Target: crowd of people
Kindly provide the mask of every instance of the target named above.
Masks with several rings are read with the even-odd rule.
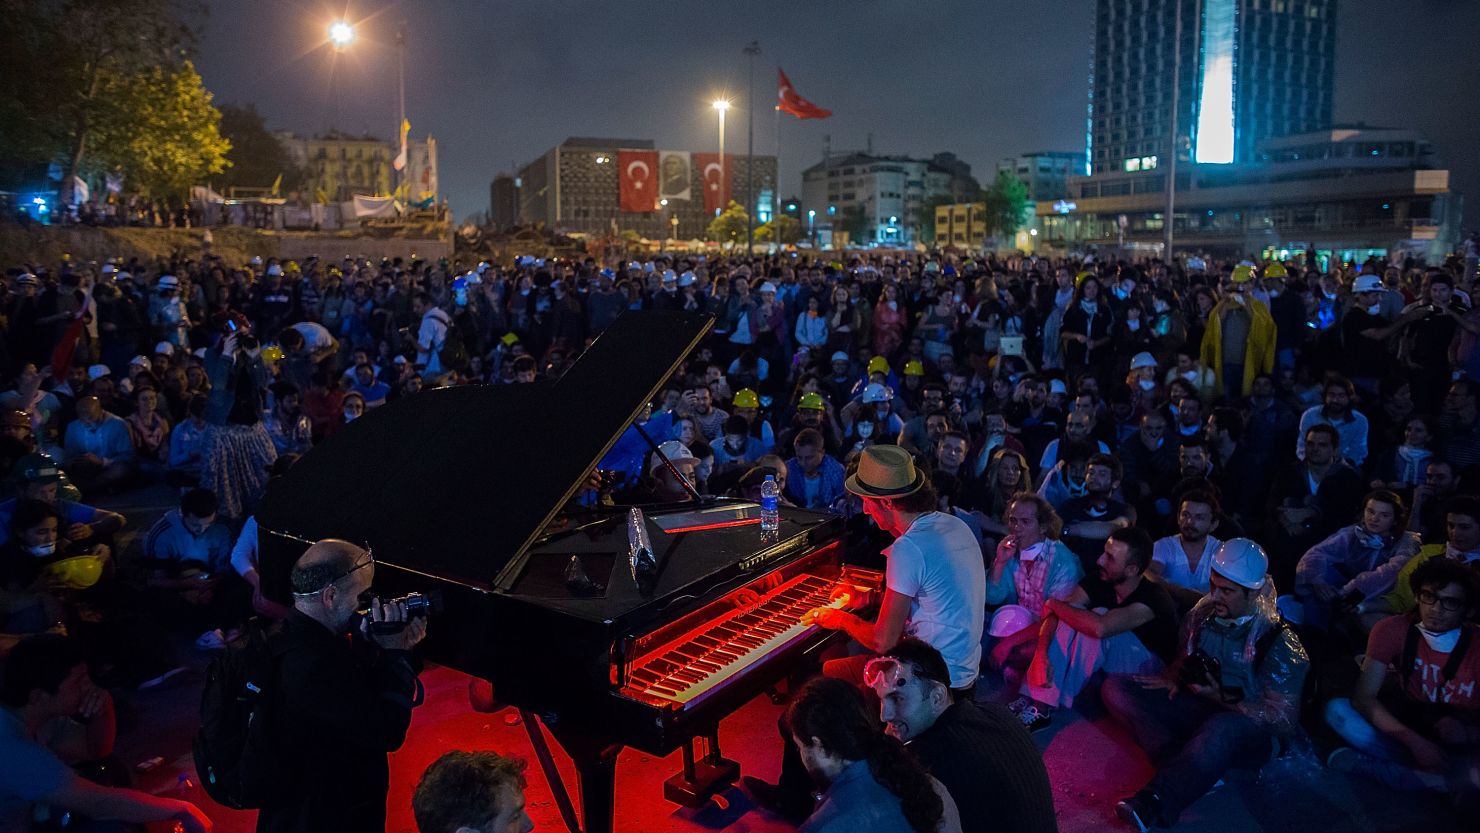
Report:
[[[253,511],[273,477],[371,411],[437,386],[530,384],[559,377],[620,314],[637,309],[708,313],[714,326],[642,417],[663,454],[623,441],[600,465],[599,490],[622,500],[684,500],[693,492],[754,498],[770,475],[788,504],[844,514],[853,556],[886,558],[886,591],[876,614],[820,609],[813,622],[846,633],[857,654],[827,663],[823,679],[795,693],[782,727],[788,755],[781,784],[747,785],[763,806],[808,821],[808,829],[988,829],[1009,804],[1024,830],[1053,830],[1052,797],[1029,738],[1083,698],[1100,700],[1157,774],[1115,810],[1138,829],[1171,824],[1231,768],[1256,768],[1309,736],[1329,767],[1399,789],[1446,794],[1469,808],[1480,793],[1480,649],[1471,649],[1480,597],[1480,312],[1475,261],[1334,263],[1308,254],[1284,263],[1185,258],[1176,261],[862,253],[825,258],[666,255],[625,263],[520,258],[510,263],[366,259],[229,262],[214,256],[28,264],[7,271],[0,300],[0,468],[11,496],[0,505],[0,648],[25,659],[42,640],[86,667],[41,664],[4,689],[6,707],[29,727],[28,702],[52,718],[60,696],[105,699],[108,687],[154,687],[180,671],[169,633],[187,633],[203,651],[230,644],[252,614],[337,632],[367,575],[356,552],[317,553],[329,567],[295,570],[292,608],[259,592]],[[130,520],[88,501],[157,482],[179,490],[179,502],[124,555],[115,544]],[[373,667],[402,698],[412,643],[383,648]],[[456,777],[520,783],[512,763],[467,758]],[[309,829],[317,797],[262,819],[266,829]],[[2,777],[0,813],[55,794],[13,789]],[[398,711],[367,755],[399,746]],[[989,774],[1014,796],[973,787]],[[820,805],[809,796],[818,781],[830,785]]]

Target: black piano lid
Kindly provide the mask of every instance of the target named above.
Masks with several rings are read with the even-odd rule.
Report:
[[[530,546],[564,505],[580,490],[586,477],[710,328],[713,316],[671,311],[628,311],[597,339],[560,380],[532,385],[468,386],[429,390],[371,411],[313,450],[270,487],[256,515],[261,530],[306,541],[332,537],[372,545],[377,559],[419,572],[506,591],[522,569]]]

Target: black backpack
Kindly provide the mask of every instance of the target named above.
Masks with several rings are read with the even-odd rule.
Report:
[[[207,671],[201,706],[201,724],[193,743],[194,760],[201,785],[212,799],[232,809],[257,809],[268,796],[274,795],[282,769],[274,759],[270,735],[270,704],[276,689],[280,650],[276,631],[255,618],[248,623],[241,637],[228,645],[225,651],[211,661]]]

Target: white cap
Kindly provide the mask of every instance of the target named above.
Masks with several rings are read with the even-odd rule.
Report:
[[[152,367],[150,359],[142,355],[137,355],[130,360],[129,364],[132,366],[140,366],[149,371]]]
[[[280,276],[282,273],[282,267],[278,264],[270,264],[266,270],[266,275],[271,276]]]
[[[894,393],[888,386],[878,383],[870,383],[865,387],[860,400],[865,404],[891,401],[894,397]]]
[[[697,459],[688,447],[678,440],[669,440],[659,445],[659,449],[664,457],[676,464],[685,460],[693,460]],[[652,454],[649,465],[649,473],[653,473],[664,467],[663,458],[656,454]]]
[[[1064,381],[1060,379],[1055,378],[1050,380],[1049,389],[1050,394],[1067,394],[1068,390]]]
[[[767,280],[760,285],[758,292],[763,293],[770,293],[774,294],[778,291],[774,284]]]
[[[1133,356],[1130,362],[1129,369],[1134,370],[1144,368],[1150,368],[1154,369],[1158,366],[1155,358],[1148,352],[1143,352],[1138,353]]]
[[[154,346],[154,353],[172,356],[174,352],[174,346],[170,343],[166,341],[161,341]]]
[[[107,365],[101,364],[96,364],[89,367],[87,371],[88,380],[93,381],[105,376],[111,376],[111,370]]]
[[[1356,293],[1380,291],[1384,288],[1380,277],[1375,274],[1364,274],[1358,276],[1355,280],[1353,286],[1353,292]]]
[[[846,362],[850,361],[849,355],[844,351],[836,351],[831,357],[831,362],[836,362],[841,361]]]

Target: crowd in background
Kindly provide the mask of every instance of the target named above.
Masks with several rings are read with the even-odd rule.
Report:
[[[248,615],[284,612],[258,592],[252,512],[272,477],[370,411],[432,387],[523,384],[559,377],[618,316],[634,308],[710,313],[714,328],[663,389],[645,419],[674,468],[643,452],[606,459],[626,494],[681,500],[686,476],[701,493],[754,496],[766,473],[777,477],[787,503],[847,514],[857,549],[881,543],[844,484],[867,447],[893,443],[911,452],[945,511],[971,527],[990,578],[982,673],[1023,725],[1038,730],[1109,670],[1103,699],[1161,771],[1125,815],[1171,822],[1228,767],[1267,760],[1271,740],[1308,732],[1337,767],[1402,788],[1473,797],[1480,788],[1480,648],[1472,647],[1480,568],[1480,314],[1475,261],[1335,263],[1308,254],[1283,262],[1180,258],[1176,261],[862,253],[814,255],[761,257],[667,255],[622,263],[521,258],[511,263],[189,258],[24,264],[6,272],[0,304],[0,466],[10,495],[0,510],[0,648],[44,630],[75,634],[103,685],[153,686],[179,669],[164,632],[187,631],[202,649],[220,648]],[[180,500],[125,559],[113,542],[129,520],[88,501],[155,482],[179,489]],[[1149,731],[1143,694],[1117,678],[1135,671],[1197,696],[1162,733]]]

